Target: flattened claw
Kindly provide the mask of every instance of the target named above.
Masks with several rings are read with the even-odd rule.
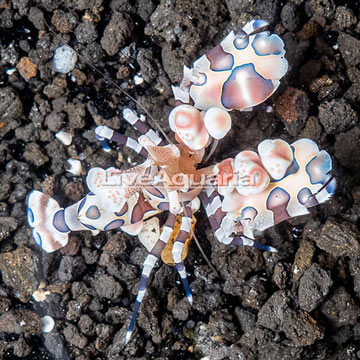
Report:
[[[184,77],[191,79],[190,96],[194,101],[195,107],[201,110],[206,110],[212,107],[221,107],[226,110],[236,109],[241,110],[252,107],[261,103],[269,97],[279,86],[279,81],[287,72],[288,64],[285,58],[284,43],[278,35],[261,30],[269,24],[265,20],[253,20],[247,24],[236,34],[230,32],[221,43],[194,62],[192,69],[184,71]],[[201,79],[195,79],[197,74],[201,74]]]
[[[68,234],[70,230],[66,222],[65,217],[64,209],[60,208],[59,204],[55,200],[39,191],[34,190],[28,195],[27,204],[28,208],[27,213],[28,223],[33,229],[33,237],[36,243],[45,251],[50,253],[66,246],[68,239]]]

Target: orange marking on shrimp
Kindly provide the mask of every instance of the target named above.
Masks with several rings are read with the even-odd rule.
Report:
[[[218,165],[219,171],[217,175],[216,180],[216,181],[219,186],[223,186],[227,185],[234,176],[234,172],[232,166],[232,159],[225,159]]]

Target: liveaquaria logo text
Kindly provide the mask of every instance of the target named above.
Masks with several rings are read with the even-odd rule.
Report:
[[[134,188],[142,188],[144,189],[151,186],[161,187],[171,186],[172,189],[178,189],[183,191],[189,189],[199,187],[203,188],[212,187],[215,185],[220,185],[223,187],[229,186],[234,187],[240,187],[244,188],[257,186],[259,176],[254,175],[241,175],[235,172],[234,172],[230,178],[228,174],[220,174],[214,175],[193,173],[195,174],[181,174],[169,175],[164,170],[156,174],[140,174],[136,173],[107,170],[105,176],[105,180],[98,186],[105,188],[111,188],[116,189],[125,188],[129,189]]]

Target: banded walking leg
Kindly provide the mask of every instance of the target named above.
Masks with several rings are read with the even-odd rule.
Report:
[[[120,145],[126,146],[130,148],[136,152],[141,154],[145,157],[147,157],[148,153],[146,149],[140,145],[137,141],[129,137],[119,133],[111,129],[106,126],[97,126],[95,129],[95,136],[100,142],[102,146],[105,151],[109,151],[110,149],[107,143],[107,140],[116,142]]]
[[[161,253],[169,239],[174,227],[176,215],[172,213],[169,213],[168,217],[161,233],[159,239],[155,244],[150,252],[147,256],[144,262],[141,276],[139,284],[138,291],[134,307],[130,324],[126,334],[125,342],[128,343],[131,337],[135,324],[136,318],[144,296],[146,292],[148,282],[150,274],[157,261],[160,257]]]
[[[235,237],[230,236],[234,231],[235,222],[222,210],[221,205],[222,207],[220,196],[215,188],[208,188],[200,193],[199,197],[206,211],[212,229],[218,241],[227,245],[244,246],[249,246],[257,248],[261,250],[273,252],[278,252],[275,248],[258,242],[242,234]]]
[[[190,88],[193,84],[198,85],[203,85],[206,81],[206,75],[201,71],[201,67],[204,67],[204,62],[207,66],[209,60],[203,61],[204,56],[196,61],[192,68],[188,68],[188,67],[184,65],[183,72],[183,78],[179,87],[172,86],[172,90],[176,101],[176,105],[185,104],[190,102],[189,94]],[[266,21],[262,20],[253,20],[245,25],[236,35],[235,38],[242,44],[238,48],[242,48],[244,40],[254,33],[257,33],[264,30],[270,24]],[[222,49],[219,44],[215,49],[219,47]],[[227,39],[226,37],[222,43]]]
[[[217,191],[214,187],[210,187],[203,190],[199,195],[199,197],[204,207],[206,212],[212,229],[217,240],[227,245],[231,240],[230,236],[233,231],[234,223],[227,215],[222,209],[222,205],[220,197]]]
[[[180,230],[176,239],[173,246],[172,253],[173,259],[175,263],[176,268],[179,274],[183,284],[187,298],[191,305],[193,298],[189,286],[185,266],[182,260],[182,253],[186,239],[188,238],[191,231],[192,217],[192,213],[191,206],[188,205],[184,206],[184,213],[181,220]]]
[[[136,112],[126,107],[123,111],[123,115],[124,119],[130,123],[130,124],[142,134],[145,135],[152,140],[155,144],[160,146],[167,145],[167,142],[160,137],[148,124],[142,121],[141,120],[136,113]]]

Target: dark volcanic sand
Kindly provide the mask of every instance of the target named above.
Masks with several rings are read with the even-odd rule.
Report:
[[[2,0],[0,4],[0,270],[0,358],[5,359],[198,359],[327,359],[360,359],[360,254],[359,237],[360,195],[360,128],[358,118],[360,91],[360,42],[359,1],[315,0],[260,0],[194,1],[113,0],[109,3],[101,0],[58,1],[50,0]],[[53,254],[44,254],[34,243],[26,223],[25,200],[31,188],[39,189],[54,197],[65,207],[86,194],[85,171],[94,166],[123,168],[141,160],[126,149],[119,149],[125,162],[119,162],[118,152],[103,153],[92,132],[97,124],[107,125],[133,136],[137,134],[121,120],[123,106],[137,107],[80,59],[71,75],[52,72],[49,62],[62,41],[67,42],[110,77],[125,85],[126,90],[147,108],[168,133],[167,115],[174,104],[170,84],[180,82],[183,63],[188,65],[222,39],[230,29],[237,29],[255,17],[269,20],[273,31],[281,35],[286,45],[289,71],[277,92],[266,104],[275,104],[275,112],[232,113],[234,126],[214,155],[213,162],[229,157],[246,148],[255,148],[262,139],[279,137],[291,143],[300,137],[312,138],[332,155],[338,189],[332,201],[313,209],[310,215],[291,220],[265,232],[258,239],[278,248],[279,254],[264,253],[251,248],[238,249],[224,246],[215,241],[203,211],[198,213],[197,236],[221,277],[214,275],[193,243],[186,262],[195,304],[188,306],[174,268],[161,264],[156,270],[138,318],[134,336],[126,347],[123,342],[133,306],[141,265],[147,253],[137,239],[113,232],[92,237],[90,233],[74,233],[65,249]],[[68,158],[81,158],[84,174],[75,177],[66,171]],[[41,333],[41,319],[46,314],[56,320],[56,329],[45,335]],[[61,129],[73,134],[73,144],[67,147],[53,137]],[[44,279],[45,301],[37,302],[31,296]],[[135,86],[133,77],[140,72],[144,83]],[[58,36],[49,31],[45,23],[52,24]]]

